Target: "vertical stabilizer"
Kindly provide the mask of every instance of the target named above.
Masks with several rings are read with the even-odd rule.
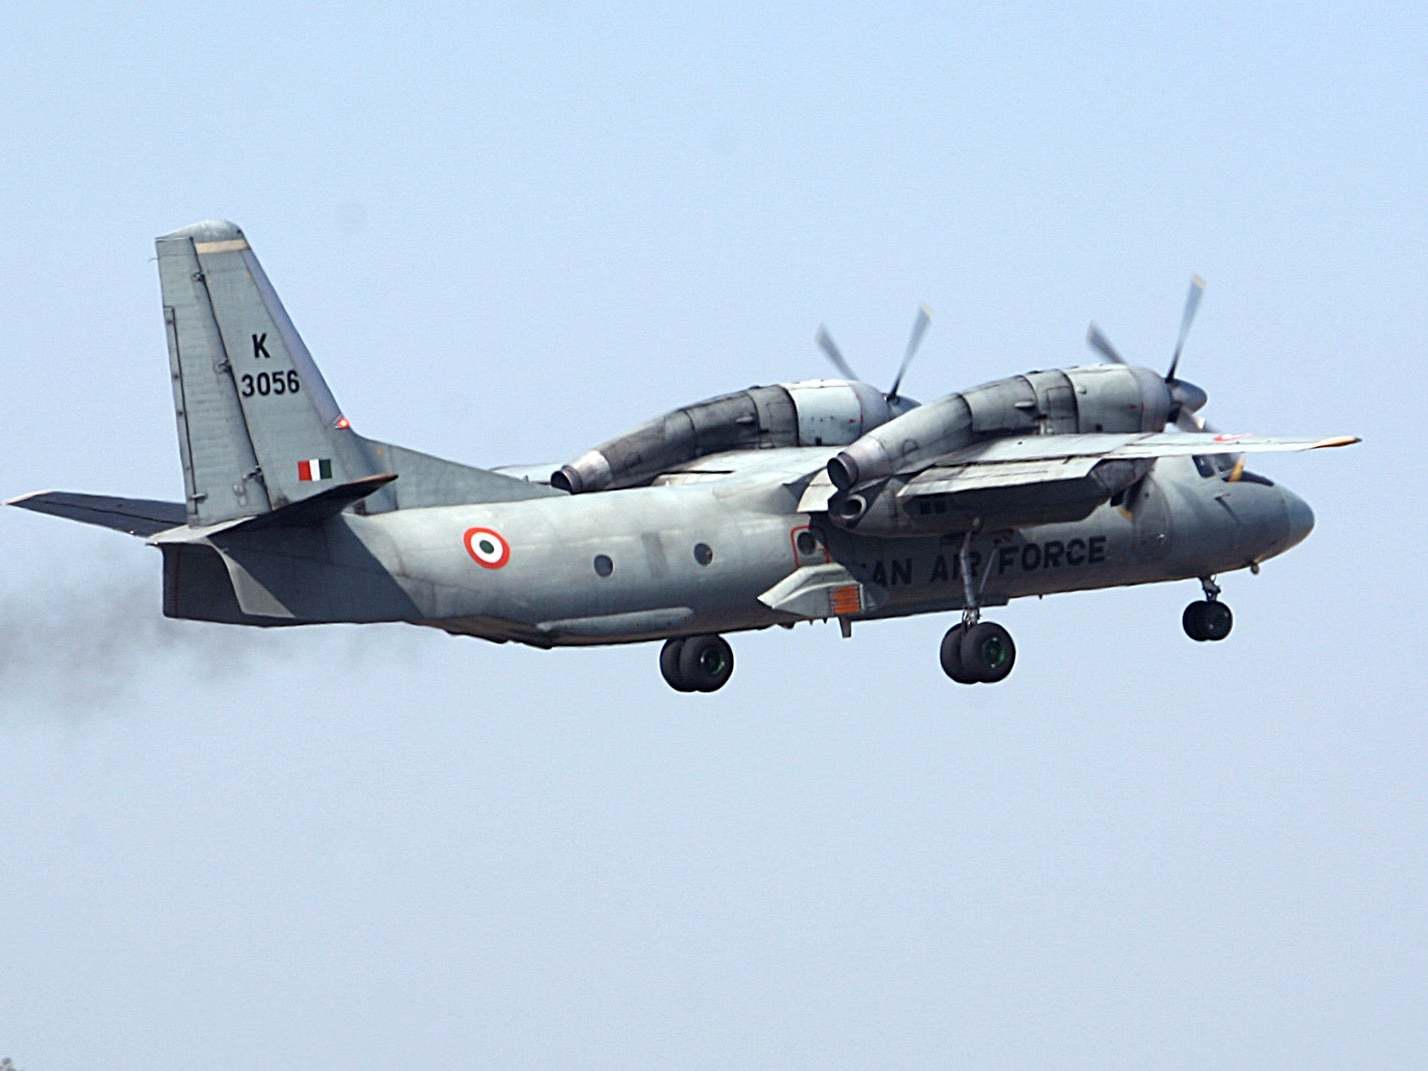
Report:
[[[408,508],[531,498],[559,494],[552,489],[358,436],[344,416],[240,228],[228,221],[205,221],[157,238],[159,272],[190,525],[208,525],[275,511],[355,481],[384,474],[401,478],[365,495],[354,508],[371,513]]]
[[[206,221],[163,236],[156,244],[190,524],[207,524],[263,513],[371,473],[360,440],[351,435],[332,395],[239,227],[226,221]]]

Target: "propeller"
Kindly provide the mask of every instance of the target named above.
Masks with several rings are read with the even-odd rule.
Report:
[[[1205,281],[1195,274],[1192,278],[1184,310],[1179,334],[1170,365],[1165,377],[1169,381],[1174,380],[1184,344],[1204,290]]]
[[[1172,420],[1182,431],[1216,433],[1216,429],[1198,414],[1208,401],[1208,396],[1202,388],[1186,380],[1177,378],[1178,367],[1189,331],[1198,309],[1206,284],[1200,276],[1193,274],[1186,299],[1179,331],[1170,364],[1164,376],[1165,383],[1173,403]],[[1128,363],[1093,322],[1088,327],[1087,344],[1103,357],[1115,363],[1124,365]],[[1233,468],[1228,478],[1231,482],[1237,481],[1244,470],[1244,455],[1234,455]]]
[[[846,379],[859,380],[860,378],[848,363],[839,350],[824,325],[820,325],[815,340],[818,345],[831,362]]]
[[[887,393],[887,399],[891,402],[898,400],[900,385],[908,368],[918,349],[930,323],[931,309],[925,304],[919,308],[902,361],[890,389]]]
[[[1088,327],[1087,342],[1090,346],[1104,357],[1114,363],[1124,365],[1128,364],[1093,321]]]
[[[1191,281],[1171,362],[1164,378],[1173,403],[1172,420],[1184,431],[1201,431],[1209,428],[1196,412],[1205,405],[1208,399],[1206,392],[1195,384],[1177,378],[1176,374],[1185,343],[1203,294],[1205,281],[1195,274]],[[1087,342],[1090,347],[1107,360],[1123,365],[1129,364],[1093,321],[1088,327]]]
[[[891,386],[884,396],[890,404],[900,399],[900,387],[906,373],[919,348],[929,326],[932,310],[926,305],[922,305],[919,309],[912,328],[903,358]],[[846,379],[861,380],[839,349],[824,325],[820,325],[815,337],[816,343],[830,362]]]

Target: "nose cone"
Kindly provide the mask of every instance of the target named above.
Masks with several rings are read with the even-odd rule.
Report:
[[[1312,531],[1315,521],[1314,513],[1306,502],[1290,491],[1282,489],[1288,523],[1288,531],[1286,549],[1294,546],[1303,541]]]

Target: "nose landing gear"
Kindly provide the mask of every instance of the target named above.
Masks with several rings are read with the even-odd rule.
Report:
[[[1205,600],[1190,603],[1185,609],[1182,616],[1182,625],[1187,636],[1198,642],[1216,642],[1224,640],[1231,632],[1233,625],[1233,615],[1227,604],[1218,601],[1221,590],[1212,577],[1202,577],[1201,582],[1205,595]]]
[[[730,679],[734,665],[733,651],[728,642],[717,634],[666,640],[659,657],[661,672],[667,683],[676,691],[688,693],[717,691]]]

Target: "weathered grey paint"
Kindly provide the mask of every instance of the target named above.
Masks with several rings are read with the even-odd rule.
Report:
[[[828,381],[755,388],[685,407],[607,444],[562,471],[601,487],[653,484],[568,496],[534,479],[529,468],[502,475],[363,438],[351,430],[241,232],[230,223],[208,221],[157,240],[187,501],[184,505],[48,492],[25,496],[12,504],[146,536],[164,555],[164,612],[170,616],[265,626],[331,622],[403,621],[496,640],[547,646],[606,644],[767,627],[830,617],[859,620],[962,609],[967,599],[957,556],[968,531],[972,585],[982,606],[1034,595],[1213,575],[1264,561],[1308,535],[1313,514],[1294,494],[1261,480],[1234,481],[1182,454],[1223,444],[1223,437],[1106,434],[1161,432],[1173,403],[1166,381],[1149,370],[1118,366],[1053,370],[1002,379],[911,410],[863,383]],[[1244,452],[1343,445],[1353,440],[1257,439],[1233,444]],[[299,460],[329,459],[329,480],[297,480]]]
[[[794,542],[798,531],[811,526],[821,545],[815,559],[836,563],[867,590],[858,620],[961,609],[964,599],[956,561],[961,537],[863,538],[796,510],[797,496],[783,486],[738,489],[696,484],[544,500],[409,510],[369,517],[342,514],[305,542],[272,532],[212,541],[233,570],[243,612],[282,621],[406,620],[485,637],[548,646],[616,643],[714,631],[728,632],[832,615],[828,612],[777,613],[759,598],[808,563]],[[979,535],[971,546],[984,606],[1026,596],[1196,577],[1238,569],[1281,553],[1307,534],[1308,508],[1282,487],[1202,477],[1188,459],[1161,461],[1141,492],[1147,500],[1130,513],[1105,505],[1082,521]],[[462,540],[470,528],[494,529],[509,544],[511,557],[498,569],[481,568]],[[600,554],[614,563],[610,576],[601,576],[593,565]],[[712,560],[701,566],[693,550],[700,542],[712,549]]]
[[[812,380],[793,383],[754,387],[681,407],[583,453],[551,474],[550,482],[566,492],[577,494],[637,486],[681,464],[724,452],[848,444],[894,417],[894,408],[882,393],[864,382],[836,380]]]
[[[839,453],[829,467],[829,475],[840,489],[850,489],[897,474],[914,472],[940,457],[977,441],[1018,434],[1162,431],[1173,401],[1163,379],[1148,369],[1111,365],[1082,367],[1007,377],[953,394],[911,410],[870,431]]]
[[[551,489],[362,437],[352,429],[240,228],[224,220],[198,223],[159,238],[156,245],[190,523],[203,526],[261,514],[358,478],[395,473],[401,480],[364,498],[358,510],[369,513],[470,501],[535,498],[553,494]],[[329,461],[332,475],[326,480],[300,481],[298,463],[305,460]]]

